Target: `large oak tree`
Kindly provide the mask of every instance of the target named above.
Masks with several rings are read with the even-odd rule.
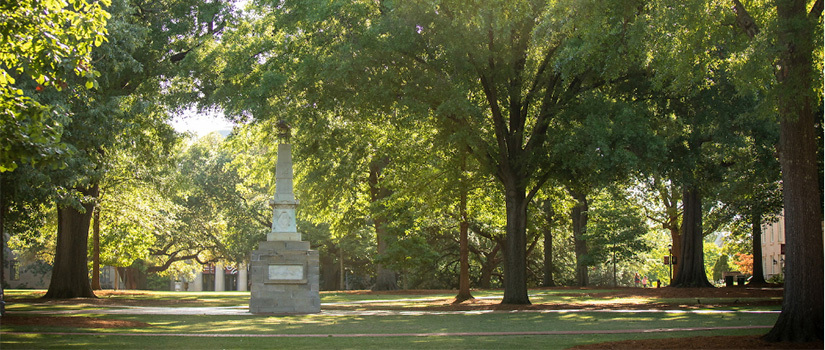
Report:
[[[799,341],[822,340],[823,336],[823,227],[823,223],[821,155],[822,145],[818,140],[822,133],[822,83],[821,79],[822,49],[821,37],[823,2],[818,0],[809,12],[808,1],[776,1],[778,20],[777,42],[779,49],[777,80],[778,98],[777,105],[781,120],[779,149],[782,172],[785,213],[786,251],[786,279],[782,311],[774,327],[766,337],[775,341]]]
[[[54,270],[46,298],[94,297],[88,279],[86,251],[92,210],[98,195],[101,181],[108,169],[107,158],[111,150],[118,147],[137,148],[132,142],[141,142],[141,134],[157,134],[171,137],[171,128],[163,122],[169,118],[168,110],[161,108],[157,98],[163,77],[169,75],[178,59],[176,53],[197,44],[199,37],[208,37],[216,33],[216,24],[226,20],[226,9],[215,4],[183,1],[145,2],[137,1],[115,1],[108,8],[113,17],[108,24],[111,34],[108,41],[91,52],[97,68],[101,71],[96,91],[67,91],[61,94],[43,95],[42,100],[52,99],[68,106],[73,116],[64,131],[63,140],[72,151],[66,160],[68,167],[50,172],[50,182],[45,185],[57,188],[58,234]],[[197,21],[178,21],[173,18],[189,18],[193,11],[199,14]],[[168,26],[166,22],[174,22],[180,25]],[[61,194],[60,188],[69,190]]]
[[[355,2],[337,1],[312,4],[293,1],[259,1],[254,8],[262,11],[258,20],[240,26],[240,30],[259,29],[242,39],[247,51],[236,50],[229,54],[238,59],[218,59],[223,73],[210,79],[196,79],[205,95],[218,97],[206,103],[224,104],[231,113],[266,119],[284,105],[294,104],[333,111],[358,111],[363,122],[370,122],[376,115],[392,119],[396,115],[388,112],[402,105],[401,113],[428,121],[439,133],[457,140],[482,166],[483,171],[497,178],[506,210],[504,304],[529,304],[526,279],[527,206],[550,176],[552,168],[545,166],[548,130],[561,111],[580,94],[624,77],[628,66],[637,65],[638,29],[634,24],[641,4],[633,1],[604,2],[486,1],[470,4],[461,1],[421,2]],[[245,102],[228,102],[240,98]]]

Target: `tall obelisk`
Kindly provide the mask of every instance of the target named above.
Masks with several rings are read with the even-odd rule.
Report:
[[[297,230],[295,220],[295,210],[298,204],[293,192],[293,178],[291,152],[291,146],[287,141],[278,145],[276,169],[276,192],[270,203],[273,209],[273,217],[271,230],[267,235],[267,240],[259,243],[259,249],[251,253],[250,273],[251,285],[250,312],[257,314],[303,314],[320,312],[319,277],[319,251],[311,250],[309,242],[301,241],[301,235]]]
[[[301,234],[297,232],[295,221],[295,210],[298,204],[293,192],[293,177],[291,153],[291,144],[286,143],[282,143],[278,145],[276,169],[276,191],[274,197],[269,201],[270,205],[273,209],[273,213],[271,231],[267,236],[267,241],[301,241]]]

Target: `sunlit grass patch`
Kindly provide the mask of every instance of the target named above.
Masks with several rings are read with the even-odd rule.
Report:
[[[210,307],[248,305],[249,299],[249,292],[174,292],[170,291],[106,290],[95,291],[97,298],[81,298],[62,300],[50,300],[40,299],[46,292],[41,290],[5,290],[5,298],[7,305],[7,309],[20,311],[24,310],[28,311],[54,307],[68,310],[89,308],[93,309],[102,306],[124,306],[140,304],[144,302],[155,304],[166,307],[186,307],[191,306]]]
[[[662,302],[666,302],[670,304],[692,305],[699,304],[705,304],[709,305],[713,304],[730,303],[744,303],[764,301],[774,301],[781,302],[782,298],[780,297],[726,297],[722,298],[718,297],[693,297],[691,298],[662,298],[657,300]]]
[[[38,298],[43,296],[46,292],[45,290],[29,289],[4,289],[4,299],[15,298]]]
[[[636,305],[650,304],[655,298],[633,297],[619,297],[621,298],[599,299],[592,299],[580,300],[583,302],[594,305],[621,304]]]
[[[336,337],[298,338],[184,338],[173,336],[136,337],[113,335],[57,336],[4,335],[2,340],[4,349],[52,348],[57,349],[86,349],[90,348],[113,349],[147,348],[156,349],[228,349],[245,348],[324,349],[328,348],[341,349],[391,349],[406,348],[429,349],[486,349],[509,348],[532,349],[562,349],[581,344],[595,343],[633,339],[647,339],[697,336],[696,332],[675,332],[671,333],[639,333],[607,334],[596,336],[591,334],[583,335],[525,336],[511,337],[489,336],[432,336],[410,337],[364,337],[342,338]],[[750,330],[706,331],[698,334],[700,336],[723,335],[748,335],[763,334],[764,330]]]
[[[93,310],[102,308],[103,307],[83,303],[65,304],[43,303],[19,302],[8,302],[5,306],[7,312],[13,312],[55,312],[55,313],[79,310]]]

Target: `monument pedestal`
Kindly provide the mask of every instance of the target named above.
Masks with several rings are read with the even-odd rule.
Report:
[[[299,241],[264,241],[259,243],[259,249],[252,252],[250,267],[251,285],[250,313],[259,314],[295,314],[316,313],[320,312],[319,279],[319,258],[318,251],[310,250],[309,242]]]

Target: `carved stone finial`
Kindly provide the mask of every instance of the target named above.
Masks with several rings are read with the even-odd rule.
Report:
[[[277,125],[276,125],[278,129],[278,137],[286,143],[289,143],[291,135],[291,128],[287,122],[287,121],[282,119],[278,121]]]

